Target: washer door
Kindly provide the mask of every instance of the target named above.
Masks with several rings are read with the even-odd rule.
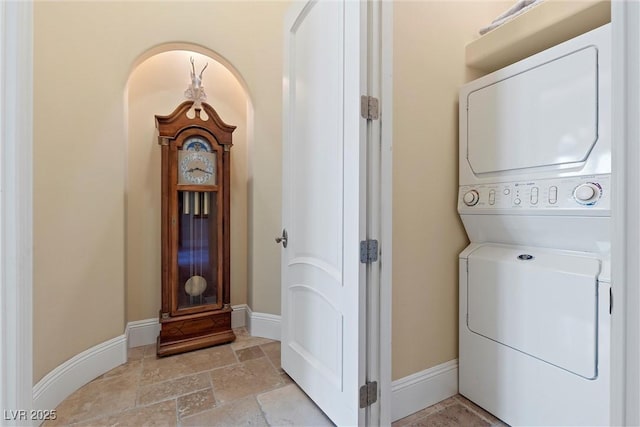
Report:
[[[597,378],[598,276],[600,272],[600,260],[586,255],[582,256],[560,251],[487,245],[479,248],[468,256],[468,279],[467,326],[472,332],[588,379]]]

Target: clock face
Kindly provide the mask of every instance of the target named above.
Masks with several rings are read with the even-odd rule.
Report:
[[[179,151],[179,184],[194,185],[216,185],[216,153],[212,150],[208,141],[201,137],[192,137],[185,141],[182,150]]]
[[[207,154],[200,152],[188,152],[182,156],[179,167],[181,176],[187,183],[199,185],[211,184],[214,180],[214,176],[215,170],[213,162]]]

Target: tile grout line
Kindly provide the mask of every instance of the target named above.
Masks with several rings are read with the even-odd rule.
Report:
[[[271,426],[271,425],[268,420],[265,412],[258,398],[258,394],[257,393],[253,395],[253,396],[259,409],[263,419],[264,419],[265,423],[267,426]]]
[[[154,404],[186,396],[195,392],[205,390],[210,387],[200,387],[180,394],[172,395],[168,397],[141,405],[136,405],[136,407],[147,407]],[[138,392],[139,394],[140,388],[147,387],[157,386],[162,384],[180,380],[188,377],[206,374],[210,374],[211,370],[207,371],[200,371],[196,373],[192,374],[188,374],[181,376],[154,383],[143,385],[138,387]]]
[[[413,425],[420,422],[425,422],[428,418],[447,410],[454,405],[458,404],[486,423],[491,427],[501,425],[494,423],[488,419],[482,414],[464,401],[456,398],[461,395],[456,395],[453,400],[445,405],[441,408],[435,411],[425,414],[410,422],[405,424],[395,424],[399,426],[407,427]],[[408,416],[404,418],[408,418],[416,414],[429,408],[424,408],[424,409]],[[398,420],[393,424],[403,421],[402,420]],[[437,405],[438,403],[435,404],[431,406]],[[497,421],[500,423],[500,420]]]
[[[214,400],[214,404],[213,408],[208,409],[210,410],[221,406],[218,398],[216,395],[216,390],[213,381],[211,373],[214,370],[211,370],[207,372],[207,374],[208,378]]]
[[[140,392],[140,387],[141,389],[140,383],[144,370],[145,363],[144,360],[144,355],[145,351],[143,350],[142,352],[140,372],[137,384],[136,385],[136,394],[134,404],[136,408],[138,405],[138,400]]]
[[[479,411],[473,406],[469,405],[465,400],[459,399],[458,398],[458,402],[459,402],[473,413],[485,421],[490,425],[493,426],[494,422],[489,419],[483,414]],[[498,422],[501,422],[501,420],[491,414],[492,416],[498,420]],[[480,408],[484,411],[486,411],[484,409]],[[462,396],[460,395],[458,394],[458,396]]]
[[[487,422],[490,426],[494,424],[494,423],[485,417],[484,415],[480,413],[472,407],[469,406],[464,404],[462,405],[474,414],[483,420]]]
[[[277,368],[267,353],[262,347],[262,345],[259,345],[259,346],[261,350],[265,355],[265,356],[269,362],[274,368],[279,375],[285,371],[283,370],[282,370],[281,366]],[[276,342],[278,342],[277,340]]]
[[[429,406],[407,416],[395,421],[393,424],[398,427],[408,427],[431,416],[441,412],[445,410],[451,406],[459,402],[455,397],[457,396],[453,396],[448,398]],[[411,418],[416,418],[411,420],[400,423],[401,421],[410,419]]]

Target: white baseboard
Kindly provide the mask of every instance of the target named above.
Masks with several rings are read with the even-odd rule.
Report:
[[[126,335],[122,335],[97,345],[71,358],[50,372],[33,387],[33,408],[47,410],[56,408],[62,401],[75,391],[93,379],[126,362],[127,356]]]
[[[417,373],[408,376],[392,382],[392,390],[391,413],[392,421],[398,420],[443,400],[458,393],[458,361],[455,359]]]
[[[128,344],[128,348],[136,347],[155,343],[160,331],[160,325],[157,318],[153,318],[137,321],[129,322],[126,327],[125,332]]]
[[[160,330],[160,325],[157,318],[151,318],[138,321],[128,322],[126,329],[126,334],[129,348],[146,345],[155,344]],[[232,328],[237,328],[246,326],[246,322],[247,314],[250,310],[246,304],[241,304],[232,306],[233,310],[231,317]]]
[[[247,304],[240,304],[232,306],[233,309],[231,323],[232,321],[232,328],[246,327],[247,321],[248,313],[250,309]]]
[[[267,338],[280,341],[281,339],[281,316],[271,314],[254,312],[247,306],[247,318],[248,322],[247,327],[250,335],[254,336]]]

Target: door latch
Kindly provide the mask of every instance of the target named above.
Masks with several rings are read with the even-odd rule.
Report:
[[[283,235],[275,238],[275,242],[279,244],[282,243],[283,247],[286,248],[287,248],[288,240],[288,235],[286,229],[283,229],[282,234]]]

